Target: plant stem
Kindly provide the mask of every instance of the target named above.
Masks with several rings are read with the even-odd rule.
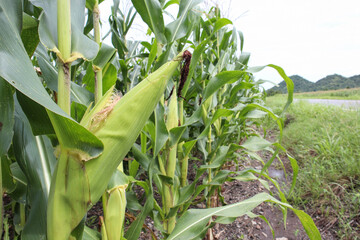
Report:
[[[107,203],[108,197],[106,191],[105,191],[102,196],[102,197],[103,213],[105,219],[106,217],[107,207]]]
[[[57,3],[57,15],[58,37],[58,45],[60,53],[60,57],[58,57],[58,104],[66,113],[70,115],[70,95],[71,73],[71,63],[65,62],[70,58],[71,52],[71,21],[70,0],[58,0]]]
[[[184,156],[183,160],[182,158],[181,173],[181,186],[184,187],[186,186],[187,181],[188,165],[189,156]]]
[[[208,154],[210,154],[212,149],[211,146],[211,127],[210,127],[208,135],[208,144],[207,148]],[[211,208],[212,204],[212,195],[210,194],[211,188],[212,187],[208,187],[208,193],[209,195],[207,201],[207,207],[210,208]],[[207,232],[208,240],[213,240],[213,233],[211,228],[209,228]],[[210,167],[208,170],[208,183],[209,185],[212,180],[212,172]],[[212,218],[210,218],[209,223],[209,225],[212,221]],[[210,164],[211,164],[211,162],[207,163]]]
[[[103,91],[102,77],[102,69],[95,71],[95,89],[94,93],[95,97],[95,104],[101,99]]]
[[[20,203],[20,226],[24,227],[26,223],[25,214],[25,204]]]
[[[96,43],[98,43],[100,47],[101,36],[100,31],[100,13],[98,5],[98,0],[95,0],[95,2],[93,10],[93,18],[94,32],[94,36]],[[95,98],[95,103],[97,103],[101,98],[103,94],[103,90],[102,85],[103,85],[102,80],[102,69],[99,69],[95,71],[95,92],[94,90]]]
[[[147,137],[145,133],[143,132],[141,132],[141,151],[142,153],[146,153],[147,148],[146,143],[147,145]]]
[[[95,41],[99,44],[101,40],[100,27],[100,13],[98,4],[98,0],[95,0],[95,3],[93,9],[93,17],[94,35]]]
[[[209,155],[211,152],[211,127],[210,127],[208,135],[208,144],[207,149]],[[209,184],[212,180],[212,172],[210,167],[208,170],[208,182]],[[210,195],[207,201],[207,207],[211,208],[211,197]],[[210,164],[211,164],[211,162],[207,163]],[[209,191],[211,188],[210,186]]]
[[[0,219],[0,233],[2,236],[3,230],[3,200],[1,197],[0,202],[0,214],[1,212]],[[3,194],[2,181],[2,169],[1,162],[3,161],[0,155],[0,190],[1,194]]]

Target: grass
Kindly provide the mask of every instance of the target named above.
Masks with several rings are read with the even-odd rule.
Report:
[[[360,100],[360,88],[353,88],[351,89],[342,89],[336,90],[322,91],[310,92],[296,93],[294,94],[294,98],[299,99],[329,99],[350,100]]]
[[[293,204],[312,210],[316,209],[317,213],[325,217],[331,228],[331,223],[336,227],[339,239],[360,239],[360,209],[359,205],[360,201],[360,111],[349,111],[336,107],[320,105],[312,105],[304,101],[292,104],[285,116],[286,125],[284,131],[283,145],[297,159],[301,169],[299,173],[296,190],[292,196],[291,200]],[[268,98],[267,103],[279,114],[286,98],[280,96]],[[264,124],[269,128],[274,128],[270,121]]]

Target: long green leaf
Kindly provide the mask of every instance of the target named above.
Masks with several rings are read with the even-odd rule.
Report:
[[[83,236],[83,240],[101,240],[101,234],[97,231],[86,226],[85,225]]]
[[[24,12],[23,15],[23,24],[21,34],[21,38],[23,42],[28,55],[30,57],[32,56],[36,48],[39,43],[39,37],[37,29],[38,29],[38,21],[30,16]]]
[[[223,27],[229,24],[232,24],[232,21],[228,20],[230,19],[225,18],[221,18],[219,19],[215,22],[214,31],[215,32],[219,30]]]
[[[255,136],[251,136],[245,143],[244,142],[241,146],[251,151],[259,151],[264,149],[272,145],[271,144],[271,143],[263,138]]]
[[[283,79],[285,81],[287,88],[288,94],[288,98],[286,103],[282,112],[283,113],[285,112],[292,102],[293,100],[294,84],[292,80],[287,76],[284,70],[280,67],[276,65],[270,64],[269,64],[265,66],[253,67],[246,70],[246,71],[251,73],[255,73],[260,71],[266,67],[270,67],[275,69]]]
[[[164,33],[165,31],[164,22],[161,5],[160,4],[158,0],[132,0],[132,2],[135,8],[140,15],[143,20],[154,33],[158,43],[162,43],[162,44],[166,43],[166,39]]]
[[[191,27],[191,23],[188,18],[188,14],[191,9],[202,2],[204,1],[202,0],[182,0],[181,2],[180,0],[179,12],[177,18],[177,19],[170,23],[166,26],[166,35],[168,42],[172,42],[177,40],[185,36],[190,29]]]
[[[135,221],[131,224],[129,228],[126,232],[125,234],[125,238],[128,240],[136,240],[139,238],[143,224],[144,224],[145,219],[153,209],[154,201],[153,197],[150,195],[149,195],[143,208],[141,212],[137,217]]]
[[[204,90],[203,99],[204,102],[207,99],[215,92],[225,84],[234,82],[240,79],[244,74],[244,72],[242,71],[226,71],[218,74],[210,80],[208,84]]]
[[[45,137],[39,136],[34,137],[29,123],[19,104],[17,102],[16,106],[13,147],[16,159],[27,180],[28,196],[28,203],[30,207],[30,211],[22,235],[22,239],[46,239],[46,210],[47,202],[51,179],[51,172],[55,165],[55,158],[50,140]]]
[[[102,42],[101,47],[97,55],[93,61],[93,65],[100,69],[103,69],[107,63],[111,61],[114,57],[116,52],[116,49],[103,43]]]
[[[13,134],[14,116],[14,103],[12,90],[10,85],[6,81],[1,78],[0,79],[0,107],[1,111],[0,120],[0,156],[1,156],[7,152],[10,146]]]
[[[162,104],[160,103],[159,103],[156,108],[155,111],[155,119],[156,123],[155,124],[156,134],[154,146],[154,156],[157,156],[158,154],[165,144],[169,137],[169,135],[165,124],[164,115],[164,108]]]
[[[302,211],[296,210],[289,205],[285,203],[279,201],[273,197],[266,193],[260,193],[249,199],[233,204],[221,207],[206,209],[191,209],[186,212],[179,220],[176,225],[173,231],[167,239],[169,240],[176,239],[194,239],[205,228],[209,220],[212,216],[233,217],[238,217],[243,215],[250,211],[263,202],[266,201],[272,202],[291,209],[296,213],[303,225],[310,239],[321,239],[320,234],[311,218],[307,214]]]

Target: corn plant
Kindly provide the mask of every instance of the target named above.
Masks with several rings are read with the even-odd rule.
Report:
[[[157,58],[160,62],[170,48],[181,48],[183,42],[191,42],[190,47],[194,49],[193,61],[190,65],[189,78],[195,78],[195,83],[190,86],[190,81],[186,82],[184,87],[180,90],[182,98],[178,97],[178,105],[174,104],[174,93],[181,82],[169,88],[169,103],[160,104],[154,115],[154,122],[149,122],[144,130],[151,144],[149,148],[147,144],[142,141],[141,152],[138,147],[133,147],[133,154],[143,167],[148,168],[149,179],[154,181],[157,187],[157,191],[162,197],[162,209],[155,203],[152,217],[163,233],[171,239],[182,238],[190,239],[204,234],[205,224],[189,224],[191,217],[174,228],[174,221],[181,221],[182,217],[177,220],[177,216],[187,215],[187,209],[198,195],[205,189],[204,197],[208,200],[208,207],[217,207],[212,198],[221,184],[226,180],[241,179],[249,180],[264,177],[268,179],[278,187],[280,199],[287,205],[285,196],[277,183],[266,174],[266,169],[282,148],[279,143],[273,143],[277,148],[276,152],[268,148],[273,144],[261,138],[259,134],[252,132],[246,125],[251,120],[270,114],[282,129],[281,119],[264,106],[258,86],[253,79],[253,74],[265,67],[252,68],[246,67],[250,55],[244,52],[238,57],[234,56],[237,49],[236,39],[242,40],[239,45],[242,51],[243,39],[242,34],[235,30],[229,31],[222,27],[231,24],[230,20],[219,17],[218,9],[207,14],[208,21],[198,17],[199,27],[194,24],[188,28],[189,32],[175,42],[165,42],[165,51]],[[239,149],[256,156],[255,151],[267,149],[273,153],[273,158],[265,164],[263,171],[248,169],[237,173],[238,177],[234,178],[228,177],[235,172],[221,170],[225,162],[234,155],[235,151]],[[203,152],[205,161],[193,183],[186,186],[188,161],[190,152],[197,141],[199,150]],[[154,29],[163,25],[153,26],[151,22],[159,21],[162,6],[158,4],[158,10],[152,15],[141,6],[134,5],[143,19],[154,32],[156,41],[162,36]],[[249,138],[244,144],[229,144],[229,138],[234,128],[239,129],[238,138]],[[187,128],[202,122],[205,128],[195,131],[196,135],[186,139],[183,135]],[[288,84],[290,94],[288,104],[292,101],[292,82],[284,73],[282,69],[274,65],[268,65],[278,71]],[[199,187],[195,187],[197,181],[204,171],[209,176],[208,181]],[[173,122],[173,112],[178,112],[178,124],[171,128],[169,122]],[[188,119],[183,109],[187,102],[193,103],[186,106],[192,115]],[[183,0],[180,4],[178,18],[181,14],[182,4],[191,3]],[[146,148],[152,152],[152,157],[145,155]],[[191,227],[197,230],[197,235],[191,235]],[[210,221],[212,213],[202,220]],[[179,19],[164,27],[167,29]],[[294,170],[297,171],[297,164],[293,161]],[[196,77],[196,69],[202,70]],[[181,228],[190,230],[182,232]],[[189,37],[193,32],[193,40]],[[239,97],[243,99],[239,104]],[[296,178],[294,173],[293,184]],[[175,154],[177,147],[178,155]],[[176,165],[174,169],[174,160]]]
[[[286,217],[286,209],[292,209],[299,217],[311,239],[319,239],[319,233],[310,217],[303,212],[295,209],[286,202],[286,197],[276,182],[267,175],[266,169],[283,149],[280,138],[276,143],[268,142],[249,126],[268,114],[277,122],[281,132],[283,124],[281,118],[265,107],[258,84],[252,75],[264,67],[251,68],[247,66],[249,55],[242,51],[243,35],[234,28],[230,29],[231,21],[222,17],[217,7],[205,13],[200,7],[201,0],[164,1],[152,0],[132,1],[133,7],[126,13],[119,10],[119,1],[115,0],[110,20],[113,47],[102,42],[99,19],[99,5],[103,1],[93,0],[18,0],[10,1],[0,0],[0,23],[2,27],[0,77],[0,128],[1,186],[14,201],[16,233],[24,239],[138,239],[146,217],[150,216],[166,239],[196,239],[207,235],[210,239],[214,215],[224,222],[245,214],[251,215],[251,210],[264,201],[273,202],[280,206]],[[278,187],[278,199],[266,193],[261,193],[250,199],[235,204],[220,206],[218,199],[219,189],[225,181],[258,179],[266,186],[266,179]],[[239,151],[259,158],[255,153],[260,150],[270,151],[273,155],[262,170],[249,169],[233,172],[222,168],[227,161],[235,160]],[[150,41],[127,41],[126,36],[137,13],[146,23],[152,36]],[[86,212],[102,198],[103,206],[101,233],[85,227]],[[202,153],[202,163],[193,181],[188,180],[189,160],[198,152]],[[163,14],[171,4],[178,4],[180,10],[171,22],[165,25]],[[282,69],[274,65],[268,65],[278,71],[288,84],[289,98],[285,109],[292,100],[293,85]],[[144,189],[145,203],[141,205],[133,190],[136,184]],[[124,221],[126,210],[137,216],[125,232]],[[198,197],[207,203],[207,209],[189,209]],[[290,157],[293,168],[297,171],[296,161]],[[199,182],[202,175],[208,176],[204,182]],[[122,162],[131,148],[127,162]],[[156,200],[156,194],[160,195],[161,200]],[[85,24],[85,11],[88,19]],[[296,177],[294,173],[293,188]]]

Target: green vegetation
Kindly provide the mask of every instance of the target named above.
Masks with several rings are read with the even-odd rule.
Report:
[[[299,99],[329,99],[350,100],[360,100],[360,88],[354,88],[350,89],[344,89],[334,90],[324,91],[308,92],[294,93],[294,98]],[[285,99],[286,95],[284,94],[277,94],[276,97],[284,97]]]
[[[360,75],[357,75],[347,78],[337,74],[333,74],[335,75],[330,75],[323,78],[314,83],[307,80],[297,75],[290,76],[294,83],[294,92],[297,93],[310,92],[323,91],[343,89],[347,89],[356,88],[360,87]],[[285,82],[281,82],[278,86],[274,86],[266,91],[268,96],[272,96],[276,94],[283,94],[287,93],[286,86]]]
[[[300,168],[297,185],[291,199],[292,203],[301,206],[310,211],[319,210],[321,215],[325,216],[329,222],[337,226],[339,238],[352,239],[360,239],[359,229],[360,173],[360,134],[360,111],[347,111],[337,107],[318,105],[312,105],[303,101],[292,104],[285,118],[286,125],[284,129],[284,145],[293,155],[298,161]],[[267,102],[275,112],[279,112],[281,106],[286,98],[280,96],[267,98]],[[268,128],[272,128],[272,124],[267,124]]]
[[[322,91],[311,92],[301,93],[296,93],[294,94],[294,98],[301,99],[331,99],[352,100],[360,100],[360,88],[355,88],[351,89],[342,89],[338,90]]]
[[[172,239],[214,239],[211,228],[217,223],[230,223],[239,216],[250,215],[254,208],[264,202],[271,202],[285,210],[290,209],[297,215],[310,239],[320,239],[320,233],[309,215],[292,207],[288,202],[283,189],[266,172],[272,161],[264,162],[263,170],[250,168],[231,171],[225,168],[228,161],[236,161],[239,156],[256,156],[257,151],[265,151],[275,159],[280,152],[287,152],[282,146],[281,135],[270,142],[263,138],[253,127],[259,127],[264,116],[268,114],[282,131],[283,120],[266,107],[263,94],[253,74],[268,66],[275,69],[287,84],[288,96],[284,109],[292,103],[293,83],[281,67],[272,64],[252,68],[248,66],[249,54],[243,51],[244,37],[232,24],[231,20],[222,17],[219,8],[201,9],[199,0],[132,0],[133,6],[125,13],[119,9],[119,0],[114,0],[110,18],[112,46],[101,43],[98,5],[103,1],[86,0],[10,1],[0,0],[0,24],[2,28],[0,43],[1,61],[0,70],[0,132],[1,188],[12,201],[5,207],[12,213],[5,217],[5,226],[10,223],[12,232],[5,230],[5,239],[38,239],[61,240],[70,239],[135,240],[139,238],[145,219],[150,217],[161,238]],[[230,204],[225,203],[221,195],[221,187],[225,182],[234,180],[246,181],[259,180],[267,190],[241,202]],[[137,13],[148,26],[149,41],[127,41],[126,36]],[[98,202],[102,203],[101,232],[85,225],[88,211]],[[166,8],[174,4],[178,5],[178,12],[166,26],[164,19]],[[195,177],[188,176],[189,160],[196,158],[200,161]],[[133,217],[128,227],[124,227],[126,212]],[[199,202],[205,203],[207,209],[191,209]],[[30,37],[20,34],[29,29],[35,36]],[[276,193],[268,187],[270,182],[276,186]],[[292,163],[294,173],[298,170],[295,159]]]

